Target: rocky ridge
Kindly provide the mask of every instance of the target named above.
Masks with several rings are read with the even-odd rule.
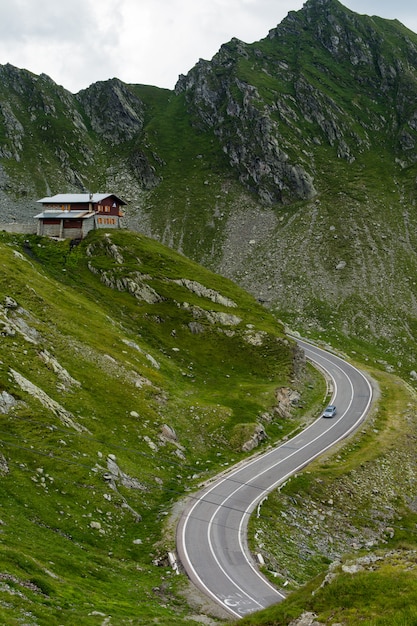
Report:
[[[231,166],[239,171],[239,180],[249,188],[255,190],[263,202],[270,204],[277,202],[286,202],[286,198],[310,199],[316,195],[311,175],[299,164],[289,162],[288,156],[280,145],[278,127],[268,111],[262,108],[262,101],[256,88],[235,76],[234,69],[238,62],[239,55],[247,58],[246,45],[236,39],[224,46],[211,62],[200,61],[187,76],[181,76],[175,88],[177,94],[184,93],[195,118],[201,127],[212,129],[221,142],[223,150],[228,156]]]

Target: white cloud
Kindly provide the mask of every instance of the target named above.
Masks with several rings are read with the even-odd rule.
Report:
[[[211,59],[222,44],[235,37],[250,43],[264,37],[292,10],[300,10],[305,0],[59,0],[0,0],[0,64],[10,63],[38,74],[45,73],[58,83],[75,92],[99,80],[105,80],[115,76],[126,82],[141,83],[173,88],[179,74],[188,72],[199,58]],[[343,4],[354,11],[399,20],[417,32],[417,18],[414,1],[404,0],[346,0]]]

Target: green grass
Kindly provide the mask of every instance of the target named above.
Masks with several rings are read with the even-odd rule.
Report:
[[[339,573],[335,581],[320,588],[321,579],[315,580],[300,592],[295,593],[279,607],[267,609],[263,613],[245,618],[238,623],[244,625],[255,624],[259,626],[286,626],[304,612],[311,612],[316,616],[316,620],[324,624],[341,623],[347,626],[354,626],[360,623],[369,626],[412,626],[416,623],[417,613],[415,609],[417,588],[415,571],[404,571],[388,563],[381,566],[376,565],[374,572],[360,572],[354,575]],[[404,554],[404,563],[415,569],[415,563],[408,561],[410,555]]]
[[[0,308],[0,323],[15,325],[1,337],[0,386],[18,401],[8,413],[0,414],[1,529],[0,552],[2,587],[0,591],[0,622],[17,625],[27,615],[35,624],[99,624],[110,614],[114,623],[186,624],[191,612],[181,594],[186,577],[174,575],[169,567],[154,565],[174,547],[172,533],[167,534],[165,523],[170,507],[203,480],[245,456],[235,436],[242,423],[248,437],[263,414],[273,415],[276,387],[288,386],[293,373],[291,342],[286,341],[282,326],[265,309],[233,283],[214,274],[154,241],[126,231],[95,232],[71,251],[69,242],[0,234],[0,304],[9,296],[17,302],[17,308]],[[152,305],[123,290],[111,289],[100,280],[101,271],[115,280],[139,275],[163,298]],[[265,422],[269,445],[299,425],[302,412],[298,407],[290,419]],[[190,332],[194,310],[237,315],[241,321],[232,327],[214,323],[202,314],[199,333]],[[172,281],[185,277],[235,302],[234,308],[197,294]],[[307,408],[312,404],[312,390],[323,383],[310,372],[297,385]],[[44,392],[55,403],[56,411],[21,386],[13,371]],[[136,481],[134,488],[124,485],[120,479],[108,483],[109,459],[115,459],[122,474]],[[175,430],[177,440],[160,439],[165,423]],[[248,343],[247,334],[262,333],[261,345]],[[123,260],[120,265],[112,256],[116,247]],[[45,353],[56,360],[45,362]]]

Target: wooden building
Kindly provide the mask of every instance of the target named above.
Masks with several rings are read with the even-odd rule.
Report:
[[[58,194],[54,196],[42,198],[36,202],[42,204],[42,212],[34,216],[38,221],[37,234],[52,237],[72,239],[80,239],[85,237],[90,230],[101,228],[120,228],[120,221],[124,214],[122,208],[126,203],[114,194],[85,194]]]

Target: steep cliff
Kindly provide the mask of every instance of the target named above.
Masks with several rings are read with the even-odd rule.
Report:
[[[76,95],[55,84],[50,78],[44,75],[37,76],[9,65],[0,66],[0,175],[0,189],[3,210],[2,221],[9,216],[22,219],[39,196],[52,193],[59,189],[80,191],[106,187],[115,176],[114,171],[117,164],[120,177],[127,179],[123,189],[147,188],[154,186],[158,180],[142,149],[137,142],[143,142],[144,120],[143,103],[127,86],[117,79],[97,83]]]

